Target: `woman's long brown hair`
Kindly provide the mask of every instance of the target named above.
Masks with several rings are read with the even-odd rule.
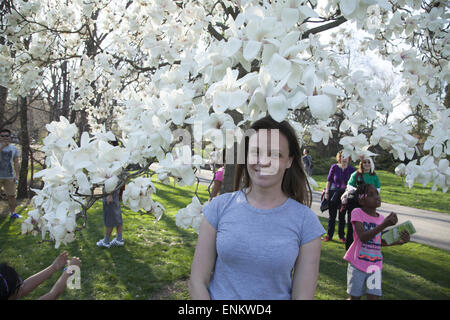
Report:
[[[250,129],[257,131],[261,129],[277,129],[287,138],[289,146],[289,156],[293,158],[292,164],[284,173],[282,184],[282,191],[289,197],[309,207],[311,206],[312,198],[311,188],[309,184],[302,160],[300,147],[294,128],[286,121],[278,122],[274,120],[269,116],[267,116],[258,120],[251,125]],[[241,184],[243,188],[247,188],[251,187],[251,182],[247,167],[248,146],[250,137],[245,134],[241,143],[245,143],[245,163],[236,165],[234,181],[234,190],[236,191],[241,189]]]

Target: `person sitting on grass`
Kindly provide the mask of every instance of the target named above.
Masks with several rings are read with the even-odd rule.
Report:
[[[35,274],[23,281],[14,268],[5,263],[0,263],[0,300],[14,300],[19,299],[29,294],[41,284],[48,279],[55,273],[61,270],[66,265],[68,256],[67,251],[63,251],[53,262],[50,266]],[[65,269],[50,291],[37,299],[42,300],[56,300],[66,289],[68,278],[72,275],[72,271]],[[68,261],[68,266],[81,266],[81,260],[74,256],[69,263]]]
[[[383,258],[381,252],[381,246],[388,246],[381,236],[384,229],[397,223],[398,219],[396,214],[392,212],[385,218],[375,210],[381,205],[381,199],[376,187],[370,184],[361,184],[357,189],[357,194],[359,201],[361,207],[353,210],[351,214],[351,223],[353,224],[354,240],[343,258],[348,261],[347,278],[347,291],[350,300],[359,300],[365,292],[368,300],[376,300],[382,295],[381,284],[381,273]],[[401,233],[401,239],[390,245],[401,245],[410,241],[410,235],[406,232]]]

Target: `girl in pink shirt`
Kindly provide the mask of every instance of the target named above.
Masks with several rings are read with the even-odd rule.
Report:
[[[381,279],[382,259],[381,246],[387,246],[387,243],[381,239],[381,232],[386,228],[396,224],[398,220],[396,214],[392,212],[389,216],[385,218],[375,210],[381,205],[381,199],[377,190],[373,185],[363,184],[358,187],[357,192],[361,208],[357,208],[352,211],[351,220],[353,227],[353,231],[354,241],[346,253],[344,259],[349,262],[347,273],[347,290],[350,300],[359,299],[365,292],[368,299],[377,299],[381,294]],[[409,234],[405,232],[400,240],[390,245],[397,245],[404,244],[410,240]]]
[[[224,166],[221,166],[216,172],[214,176],[212,187],[212,191],[210,193],[210,200],[218,195],[221,188],[224,176],[224,170],[225,170]]]

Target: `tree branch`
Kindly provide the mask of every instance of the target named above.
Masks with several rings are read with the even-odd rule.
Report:
[[[315,34],[334,28],[346,22],[347,20],[345,17],[341,16],[334,21],[330,23],[325,24],[315,28],[313,28],[307,31],[302,35],[302,39],[308,39],[310,34]]]

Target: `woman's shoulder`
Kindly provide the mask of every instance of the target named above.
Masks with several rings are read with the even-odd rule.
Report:
[[[208,205],[213,205],[217,207],[223,208],[234,201],[238,201],[238,199],[240,199],[245,196],[242,191],[238,190],[238,191],[224,193],[219,195],[215,197],[210,201]]]
[[[350,178],[356,176],[358,174],[358,170],[355,169],[352,173],[351,172]]]
[[[202,212],[212,226],[216,229],[218,228],[218,224],[220,220],[223,216],[229,212],[230,207],[236,204],[238,205],[244,201],[245,197],[239,190],[234,192],[230,192],[219,195],[215,197],[204,205],[202,209]]]
[[[312,210],[311,208],[304,204],[303,204],[292,198],[289,198],[288,203],[287,209],[294,215],[295,215],[297,218],[299,214],[305,216],[316,216],[316,215]]]
[[[336,169],[340,167],[337,165],[339,164],[335,163],[331,165],[330,168],[330,173],[335,172]]]
[[[371,173],[365,172],[363,176],[365,177],[363,178],[366,178],[370,180],[379,180],[379,176],[375,173],[377,172],[373,173]]]
[[[289,226],[291,228],[295,228],[298,232],[302,240],[300,241],[304,244],[325,233],[325,230],[322,225],[317,214],[313,212],[311,208],[291,198],[290,197],[291,208],[294,210],[290,210],[291,214],[290,213]]]

